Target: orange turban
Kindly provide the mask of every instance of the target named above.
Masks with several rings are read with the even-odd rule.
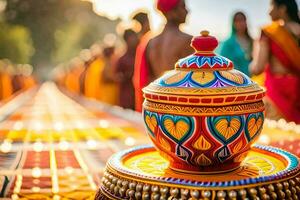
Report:
[[[177,6],[180,1],[181,0],[157,0],[157,9],[164,13],[165,13],[171,10]]]

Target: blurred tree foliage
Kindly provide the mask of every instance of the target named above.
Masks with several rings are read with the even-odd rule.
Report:
[[[35,52],[32,58],[32,65],[39,67],[52,66],[58,62],[66,61],[79,53],[80,50],[84,48],[89,48],[92,44],[98,40],[101,40],[106,33],[114,33],[118,21],[112,21],[104,17],[98,15],[93,12],[92,4],[89,2],[78,0],[7,0],[5,15],[6,21],[13,24],[23,25],[29,29],[31,33]]]
[[[17,63],[28,63],[34,51],[32,44],[32,39],[31,41],[30,33],[28,29],[22,26],[16,25],[10,25],[2,21],[1,23],[0,21],[0,59],[6,58],[11,60],[12,62]]]
[[[28,63],[34,51],[32,42],[30,34],[30,32],[26,27],[18,25],[11,25],[5,22],[4,13],[4,12],[6,5],[6,1],[2,0],[0,0],[0,59],[2,59],[6,58],[11,60],[12,62],[17,63]]]

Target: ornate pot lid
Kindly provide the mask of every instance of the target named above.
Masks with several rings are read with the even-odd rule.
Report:
[[[151,101],[171,104],[188,105],[199,105],[203,106],[207,105],[212,106],[243,104],[261,101],[265,94],[265,90],[253,81],[246,75],[239,71],[234,69],[234,65],[232,61],[222,56],[218,55],[213,52],[218,45],[218,40],[214,37],[209,35],[209,31],[202,31],[200,36],[194,37],[191,42],[191,46],[196,50],[193,54],[179,60],[175,65],[175,69],[167,72],[162,76],[143,89],[144,95],[147,100]]]

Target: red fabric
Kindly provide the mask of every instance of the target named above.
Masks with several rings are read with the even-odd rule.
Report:
[[[292,75],[277,75],[272,73],[270,69],[270,67],[268,67],[266,71],[266,79],[265,83],[267,90],[267,95],[273,102],[286,119],[290,121],[294,121],[295,123],[300,124],[300,94],[299,90],[300,86],[300,78]]]
[[[296,73],[297,76],[300,76],[300,69],[299,69],[296,67],[294,67],[292,62],[281,47],[274,41],[270,39],[269,38],[269,43],[271,52],[281,63],[283,65],[289,69],[291,71],[295,73]]]
[[[164,13],[165,13],[172,10],[172,9],[176,7],[176,6],[179,2],[181,0],[157,0],[157,9]]]
[[[284,65],[286,67],[292,72],[296,72],[299,76],[300,72],[300,49],[298,43],[298,41],[292,36],[290,32],[285,29],[281,24],[277,22],[273,22],[272,24],[267,26],[262,29],[263,37],[267,37],[273,43],[270,43],[271,49],[271,51]],[[283,63],[288,60],[288,63]]]
[[[269,65],[266,71],[266,80],[265,84],[267,88],[267,95],[276,105],[279,110],[289,121],[293,121],[300,124],[300,89],[299,91],[300,85],[300,74],[296,72],[292,75],[291,74],[285,75],[281,75],[272,73]],[[289,69],[294,69],[289,67],[292,64],[284,52],[276,43],[269,39],[271,52],[283,65]]]
[[[135,107],[136,111],[141,112],[142,110],[142,105],[144,100],[143,95],[142,89],[149,84],[150,81],[149,76],[149,68],[147,60],[146,51],[147,46],[150,39],[150,33],[147,33],[147,34],[143,36],[140,43],[137,48],[136,53],[134,70],[134,74],[133,81],[135,89]]]

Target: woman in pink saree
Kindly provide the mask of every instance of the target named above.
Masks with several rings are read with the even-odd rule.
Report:
[[[251,67],[251,73],[257,75],[265,71],[266,75],[265,85],[267,89],[266,112],[267,117],[274,119],[284,118],[288,121],[293,121],[296,123],[300,124],[300,46],[300,20],[299,20],[297,4],[295,0],[272,0],[270,15],[272,19],[272,24],[263,28],[258,50]]]

